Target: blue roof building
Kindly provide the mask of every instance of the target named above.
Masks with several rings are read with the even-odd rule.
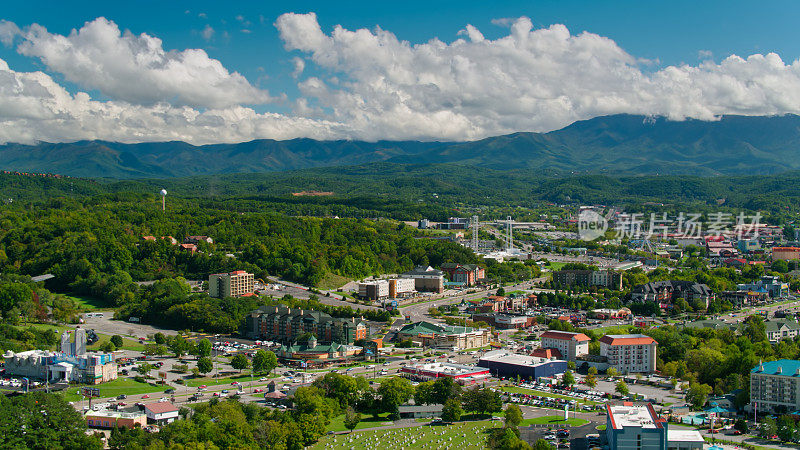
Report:
[[[750,380],[751,394],[751,407],[763,412],[786,412],[800,409],[800,360],[783,360],[762,362],[751,370]]]

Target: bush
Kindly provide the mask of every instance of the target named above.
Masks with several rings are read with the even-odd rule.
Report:
[[[140,375],[136,375],[133,379],[134,379],[134,381],[141,383],[146,383],[146,381],[144,377]]]

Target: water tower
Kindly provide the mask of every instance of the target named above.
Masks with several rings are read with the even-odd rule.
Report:
[[[162,197],[162,211],[165,211],[165,200],[167,193],[168,192],[164,189],[161,189],[160,194]]]

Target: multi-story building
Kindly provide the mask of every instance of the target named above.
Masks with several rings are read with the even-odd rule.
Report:
[[[254,279],[254,275],[245,271],[240,270],[235,272],[214,274],[209,276],[209,295],[216,298],[237,297],[241,297],[254,292],[255,283]]]
[[[416,291],[415,280],[408,278],[397,278],[388,280],[389,284],[389,298],[398,298],[407,297],[413,295]]]
[[[665,281],[658,281],[636,286],[632,289],[631,296],[632,300],[638,302],[652,301],[660,304],[663,309],[671,308],[674,302],[679,299],[683,299],[690,303],[700,300],[707,307],[710,300],[715,299],[715,294],[707,285],[685,280],[667,280]]]
[[[751,408],[755,408],[759,412],[790,412],[800,409],[800,360],[780,360],[761,363],[751,370],[750,377],[750,392]]]
[[[607,358],[609,366],[613,367],[621,373],[652,373],[656,368],[656,352],[657,342],[652,338],[648,336],[640,334],[628,334],[626,335],[607,335],[600,338],[600,355]]]
[[[308,333],[314,335],[319,342],[327,343],[351,344],[358,340],[367,338],[367,329],[366,324],[361,318],[334,318],[327,314],[319,311],[289,308],[283,305],[265,306],[251,312],[245,317],[241,332],[250,338],[270,340],[292,345],[300,337]]]
[[[390,296],[389,281],[385,280],[377,280],[375,281],[363,282],[358,284],[358,296],[362,299],[373,300],[373,301],[387,298]]]
[[[464,286],[475,286],[479,280],[483,280],[485,277],[485,269],[477,265],[470,264],[446,263],[441,265],[441,270],[448,275],[448,279],[452,282],[459,283],[463,283]]]
[[[619,290],[622,288],[622,277],[620,273],[610,270],[560,270],[553,273],[553,282],[558,285],[563,286],[599,286]]]
[[[464,349],[482,347],[488,345],[490,341],[490,331],[486,329],[436,324],[422,321],[420,322],[407,324],[396,333],[399,340],[409,339],[424,347]]]
[[[429,266],[418,266],[414,269],[399,276],[402,278],[409,278],[415,280],[415,289],[420,292],[434,292],[439,293],[444,290],[444,273],[440,270],[435,269]]]
[[[97,384],[117,379],[117,366],[112,353],[86,353],[86,336],[84,330],[76,329],[74,342],[70,340],[69,332],[63,332],[61,339],[61,352],[34,350],[17,353],[9,351],[4,354],[6,373],[10,375],[46,380],[52,382],[76,382],[86,384]]]
[[[765,322],[765,331],[770,342],[775,343],[783,339],[792,339],[800,333],[800,324],[792,320],[770,320]]]
[[[548,330],[540,335],[541,343],[541,348],[546,349],[557,349],[565,359],[572,361],[579,357],[589,353],[588,345],[591,339],[586,335],[582,333],[577,333],[552,330]]]
[[[657,415],[652,405],[648,403],[644,405],[627,404],[623,405],[606,405],[607,416],[606,433],[609,448],[623,450],[702,450],[705,445],[705,440],[698,430],[676,429],[670,429],[666,420]]]

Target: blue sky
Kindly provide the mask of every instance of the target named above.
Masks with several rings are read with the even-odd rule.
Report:
[[[731,93],[753,84],[752,73],[771,63],[729,71],[726,67],[700,69],[704,78],[683,83],[663,69],[671,66],[695,68],[705,63],[721,64],[728,56],[776,53],[786,67],[780,68],[786,77],[796,76],[790,66],[800,55],[800,42],[796,24],[800,3],[788,1],[749,2],[741,1],[602,2],[596,1],[411,1],[399,2],[152,2],[53,2],[5,5],[0,17],[22,30],[11,45],[0,45],[0,57],[18,77],[41,70],[72,95],[84,91],[102,108],[112,105],[150,105],[157,100],[180,108],[188,105],[201,113],[221,105],[164,88],[162,98],[142,97],[95,81],[46,56],[45,42],[24,54],[19,45],[32,40],[24,33],[34,23],[47,29],[50,44],[102,16],[120,29],[161,39],[165,52],[202,49],[228,71],[241,73],[250,85],[242,98],[267,90],[272,99],[249,104],[246,100],[224,103],[225,109],[239,103],[258,114],[272,113],[317,122],[274,126],[275,117],[264,129],[225,136],[222,140],[309,135],[313,137],[469,139],[513,131],[548,131],[577,120],[607,113],[626,112],[709,119],[724,113],[767,114],[794,112],[798,106],[775,95],[767,80],[758,92]],[[480,66],[482,49],[448,49],[436,57],[449,58],[445,66],[428,68],[429,73],[405,67],[418,80],[380,87],[379,93],[362,91],[358,86],[380,81],[401,62],[379,61],[368,67],[361,64],[371,53],[355,56],[358,36],[320,49],[307,42],[285,48],[291,30],[282,32],[274,25],[280,16],[291,12],[299,14],[313,13],[322,33],[328,37],[337,25],[348,31],[380,28],[412,46],[437,38],[447,44],[466,38],[465,27],[472,24],[488,42],[510,37],[508,24],[521,17],[529,17],[533,33],[563,23],[575,40],[584,31],[606,38],[625,54],[620,56],[613,48],[577,47],[610,58],[598,65],[613,75],[621,65],[636,68],[625,80],[649,77],[639,92],[618,92],[611,98],[598,98],[605,82],[616,90],[626,83],[600,77],[576,79],[559,87],[540,80],[550,70],[585,71],[580,55],[573,55],[527,80],[524,76],[553,59],[563,58],[573,47],[547,47],[547,39],[525,50],[532,59],[515,68],[504,67],[502,52],[493,54],[499,65],[472,80],[477,86],[509,81],[512,89],[530,89],[530,104],[511,113],[465,89],[462,95],[443,86],[449,82],[463,83],[465,79],[439,80],[437,70],[454,68],[462,57]],[[103,126],[86,126],[84,133],[47,135],[7,134],[2,140],[101,138],[128,140],[157,140],[171,135],[167,132],[144,136],[140,130],[127,136],[104,135]],[[684,106],[682,95],[692,91],[712,92],[702,104]],[[426,104],[436,94],[409,101],[416,91],[433,86],[442,103]],[[658,99],[640,99],[654,85],[663,90]],[[404,127],[381,122],[380,118],[394,113]],[[31,118],[11,118],[8,123],[19,127]],[[305,66],[299,76],[292,58],[300,58]],[[586,85],[595,85],[596,91],[571,94]],[[394,88],[398,104],[386,107]],[[324,62],[326,54],[337,54],[338,62]],[[740,86],[718,85],[733,77]],[[496,112],[481,118],[477,111],[488,110]],[[793,88],[794,77],[785,81],[785,88]],[[538,58],[552,49],[552,58]],[[511,19],[502,25],[492,23],[504,18]],[[389,44],[387,54],[396,54]],[[363,111],[352,110],[366,104]]]

